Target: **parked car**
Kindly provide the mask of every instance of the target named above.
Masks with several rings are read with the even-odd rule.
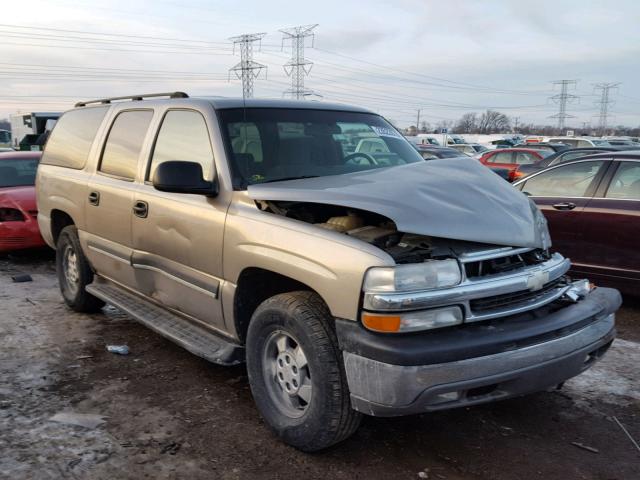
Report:
[[[570,147],[574,147],[579,148],[583,147],[606,146],[611,146],[607,140],[590,137],[554,137],[548,139],[548,143],[561,143],[569,145]]]
[[[377,416],[405,415],[472,405],[543,390],[583,372],[606,352],[615,335],[614,316],[622,301],[618,292],[566,277],[570,262],[558,253],[549,253],[550,240],[544,216],[528,198],[471,158],[425,161],[388,121],[365,109],[318,102],[246,99],[194,99],[180,92],[164,94],[82,102],[61,117],[48,140],[38,172],[38,219],[44,239],[55,249],[61,297],[75,311],[98,311],[106,301],[201,357],[225,366],[246,361],[250,391],[265,422],[287,443],[307,452],[322,449],[347,438],[358,428],[362,413]],[[367,149],[383,142],[386,150],[344,152],[338,139],[357,146],[368,137]]]
[[[490,150],[486,147],[476,143],[471,144],[454,144],[449,146],[454,149],[455,149],[464,154],[472,157]]]
[[[415,145],[416,148],[420,154],[425,160],[429,160],[441,158],[466,158],[466,155],[463,154],[456,149],[448,147],[444,147],[425,145]]]
[[[486,166],[492,169],[506,169],[509,171],[508,180],[512,182],[516,180],[523,175],[518,171],[522,165],[532,164],[541,160],[547,155],[551,154],[551,152],[525,148],[506,148],[504,149],[499,149],[487,152],[480,157],[479,161]]]
[[[523,148],[539,150],[544,150],[549,151],[554,153],[563,151],[571,148],[571,145],[563,143],[536,142],[538,143],[525,143],[519,144],[514,147],[519,148]]]
[[[579,276],[587,276],[600,285],[613,286],[630,295],[640,295],[640,250],[639,246],[640,232],[640,152],[622,152],[601,153],[551,167],[517,182],[515,186],[533,199],[546,216],[553,240],[553,249],[569,256],[572,261],[572,271]]]
[[[521,178],[544,169],[551,166],[577,159],[581,157],[604,152],[620,151],[618,147],[587,147],[585,148],[572,148],[554,153],[532,164],[524,165],[520,166],[519,171]]]
[[[425,160],[431,160],[444,158],[448,158],[452,159],[457,158],[468,158],[468,156],[461,153],[458,149],[447,147],[440,147],[417,145],[415,146]],[[509,181],[510,170],[506,168],[493,167],[491,170],[505,180]]]
[[[36,173],[40,156],[40,152],[14,152],[0,153],[0,254],[18,250],[40,247],[45,245],[38,228],[35,188]]]

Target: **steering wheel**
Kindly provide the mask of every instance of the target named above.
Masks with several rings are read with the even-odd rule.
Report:
[[[377,165],[377,162],[374,157],[367,153],[361,152],[355,152],[350,154],[349,154],[344,157],[345,164],[350,164],[354,165],[359,163],[354,162],[355,159],[359,157],[363,158],[371,165]]]

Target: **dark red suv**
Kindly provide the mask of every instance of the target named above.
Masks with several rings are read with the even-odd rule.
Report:
[[[640,152],[611,152],[588,156],[579,160],[554,166],[529,176],[514,185],[531,197],[544,213],[548,221],[554,249],[571,259],[573,273],[588,277],[603,286],[613,286],[630,295],[640,296]]]
[[[508,180],[512,182],[518,180],[521,176],[518,170],[521,165],[533,164],[543,159],[545,157],[555,152],[549,151],[521,148],[509,148],[507,149],[498,149],[487,152],[480,157],[480,162],[492,169],[499,168],[503,169],[505,168],[509,170],[509,176]]]

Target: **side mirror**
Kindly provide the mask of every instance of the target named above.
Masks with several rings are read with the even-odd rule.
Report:
[[[204,181],[202,167],[198,162],[180,161],[167,161],[158,165],[155,171],[152,182],[155,189],[167,192],[198,194],[210,196],[216,196],[218,193],[218,186],[216,181]]]

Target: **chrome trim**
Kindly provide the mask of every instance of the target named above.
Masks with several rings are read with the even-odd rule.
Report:
[[[565,274],[570,269],[570,261],[558,253],[554,253],[549,260],[533,266],[526,267],[515,272],[491,275],[472,279],[466,279],[456,286],[436,290],[412,292],[392,293],[375,293],[365,292],[363,308],[372,311],[407,311],[451,305],[461,305],[465,309],[465,322],[477,321],[506,316],[540,307],[560,297],[564,292],[561,288],[552,290],[546,295],[532,304],[526,304],[526,299],[522,304],[475,315],[470,307],[471,300],[484,298],[523,291],[532,290],[530,280],[541,275],[546,276],[545,285]]]
[[[467,263],[505,257],[515,255],[526,253],[535,249],[527,247],[521,248],[505,247],[491,250],[485,250],[478,252],[467,252],[458,256],[458,260],[462,263]]]

